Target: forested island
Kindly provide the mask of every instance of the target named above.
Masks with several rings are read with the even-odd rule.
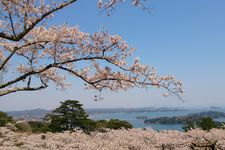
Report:
[[[87,113],[90,114],[98,114],[115,113],[135,113],[152,112],[160,112],[177,111],[187,111],[186,109],[177,107],[143,107],[141,108],[100,108],[90,109],[86,109]]]
[[[186,124],[188,122],[198,122],[204,117],[209,117],[213,119],[224,118],[225,118],[225,113],[221,112],[213,111],[203,111],[205,112],[195,113],[189,114],[185,116],[181,116],[165,117],[160,117],[149,119],[144,120],[144,123],[147,124]]]

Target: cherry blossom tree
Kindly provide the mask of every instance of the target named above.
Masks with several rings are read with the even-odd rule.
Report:
[[[67,76],[71,76],[83,80],[87,89],[95,89],[101,91],[105,89],[116,91],[121,89],[124,90],[135,87],[142,88],[154,87],[166,89],[164,96],[175,95],[179,97],[182,92],[182,83],[178,81],[172,76],[159,76],[153,67],[141,64],[138,57],[132,56],[135,49],[131,47],[118,35],[110,35],[108,31],[104,29],[95,33],[91,34],[81,31],[78,26],[59,25],[55,26],[50,26],[47,21],[53,17],[55,12],[59,11],[77,2],[77,0],[0,0],[0,73],[3,78],[0,83],[0,96],[6,95],[20,91],[34,91],[44,89],[53,83],[59,88],[64,89],[70,85],[66,83]],[[97,0],[99,9],[109,14],[117,4],[122,3],[124,0]],[[132,4],[143,9],[147,9],[144,4],[145,0],[131,0]]]

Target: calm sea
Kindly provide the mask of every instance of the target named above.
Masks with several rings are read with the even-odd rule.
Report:
[[[204,111],[215,111],[224,112],[225,114],[225,108],[215,108],[213,109],[188,109],[183,111],[179,111],[153,112],[133,112],[125,113],[127,112],[112,113],[108,113],[102,114],[104,113],[96,114],[92,114],[88,116],[91,118],[97,120],[106,119],[104,120],[112,119],[116,119],[125,120],[129,122],[136,128],[151,128],[155,130],[174,130],[183,131],[182,126],[184,125],[179,124],[171,125],[153,124],[144,124],[144,120],[135,119],[137,118],[135,117],[141,116],[145,116],[149,118],[163,117],[166,116],[170,117],[171,116],[184,116],[191,113],[196,113]],[[225,121],[225,118],[219,118],[218,121]]]

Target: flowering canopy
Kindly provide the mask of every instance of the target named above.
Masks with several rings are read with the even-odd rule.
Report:
[[[179,96],[183,92],[181,82],[175,80],[174,76],[158,76],[155,69],[152,67],[142,65],[137,57],[133,57],[134,48],[130,47],[119,35],[110,35],[106,29],[92,34],[80,31],[78,26],[71,27],[66,25],[50,26],[47,24],[47,20],[52,17],[54,13],[76,2],[77,0],[13,0],[0,0],[0,73],[2,77],[0,81],[0,97],[18,91],[33,91],[47,88],[50,82],[54,83],[59,87],[63,89],[69,85],[65,83],[67,75],[79,78],[85,82],[85,87],[89,89],[95,89],[99,90],[108,89],[115,91],[121,89],[125,90],[132,87],[146,88],[152,86],[166,89],[167,93],[163,94],[166,96],[171,94]],[[111,11],[117,4],[123,0],[99,0],[98,5],[99,9],[103,9],[107,12]],[[132,5],[145,9],[142,0],[132,0]]]
[[[225,130],[221,129],[213,129],[207,132],[199,129],[191,130],[188,132],[181,132],[172,130],[155,131],[151,129],[142,130],[144,129],[134,129],[136,128],[125,130],[127,129],[115,130],[107,130],[103,133],[99,132],[93,132],[89,135],[82,132],[82,130],[66,131],[62,133],[53,133],[49,132],[40,134],[30,134],[17,132],[13,132],[12,129],[4,127],[0,127],[0,132],[2,136],[0,136],[0,149],[9,150],[31,150],[29,149],[38,150],[45,150],[52,149],[69,150],[67,149],[75,150],[79,149],[90,150],[94,150],[98,149],[105,150],[127,150],[131,149],[138,150],[194,150],[225,150]]]

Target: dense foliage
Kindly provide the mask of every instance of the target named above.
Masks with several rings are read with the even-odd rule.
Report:
[[[42,133],[43,131],[44,133],[52,130],[50,128],[49,126],[49,123],[45,122],[37,121],[30,121],[28,122],[32,129],[32,132]]]
[[[52,113],[48,114],[46,118],[50,120],[50,124],[49,126],[52,130],[53,131],[57,131],[72,130],[75,128],[82,128],[84,123],[86,123],[88,119],[88,115],[87,114],[82,107],[82,104],[79,103],[79,101],[73,100],[67,100],[63,102],[62,101],[60,106],[52,111]]]
[[[107,123],[106,128],[113,129],[119,129],[123,128],[128,129],[132,128],[132,126],[129,122],[121,120],[115,119],[110,119]]]
[[[219,124],[216,122],[210,117],[203,117],[199,120],[201,121],[196,122],[188,121],[187,122],[183,127],[184,131],[186,132],[192,129],[201,128],[202,130],[206,130],[208,131],[213,128],[220,128],[221,126],[221,124]]]
[[[4,112],[0,111],[0,126],[3,126],[7,124],[8,123],[13,121],[13,118],[9,116]]]
[[[17,131],[22,132],[32,132],[32,128],[29,123],[25,122],[19,122],[15,124],[15,126],[17,129]]]
[[[218,127],[215,121],[213,121],[213,119],[209,117],[203,117],[200,121],[198,125],[201,129],[209,131],[209,130],[213,128],[217,128]]]

